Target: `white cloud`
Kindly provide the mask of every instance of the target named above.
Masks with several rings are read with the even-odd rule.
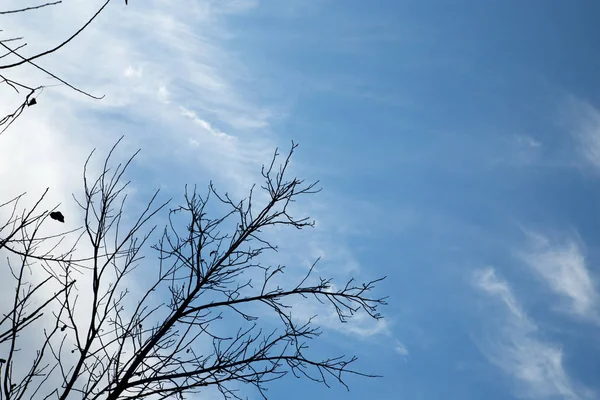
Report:
[[[130,77],[140,78],[141,77],[143,72],[141,67],[135,68],[131,66],[128,66],[125,71],[125,76]]]
[[[179,182],[204,184],[213,178],[219,190],[242,197],[260,174],[261,163],[268,162],[279,139],[269,129],[271,118],[276,114],[271,105],[258,102],[254,94],[260,94],[260,88],[253,85],[252,73],[245,68],[242,60],[227,50],[227,42],[232,37],[225,20],[228,15],[243,13],[255,6],[255,2],[239,0],[209,1],[181,1],[149,0],[143,4],[109,8],[83,35],[61,50],[60,54],[44,59],[44,66],[91,93],[106,95],[102,101],[94,101],[64,88],[52,88],[45,91],[36,108],[31,108],[0,140],[0,178],[3,193],[19,193],[23,190],[39,191],[48,186],[53,188],[51,202],[63,202],[66,215],[76,215],[78,211],[69,196],[81,188],[81,167],[91,148],[98,147],[100,156],[124,133],[126,138],[117,157],[140,147],[142,151],[134,165],[137,176],[152,173],[132,182],[148,190],[160,186],[169,195],[177,196],[184,187]],[[40,13],[3,20],[3,32],[26,36],[32,53],[66,37],[94,11],[96,4],[76,2],[61,5]],[[372,336],[389,330],[387,321],[374,323],[359,314],[352,324],[343,325],[344,331],[360,336]],[[331,243],[338,259],[344,259],[344,269],[357,273],[351,252],[342,241]],[[15,72],[15,76],[30,81],[53,82],[24,68]],[[337,330],[333,315],[323,319],[324,327]],[[311,247],[310,239],[305,241],[306,247]],[[7,105],[3,97],[0,106]]]
[[[597,312],[598,296],[594,282],[586,266],[586,260],[581,248],[574,239],[568,237],[562,241],[551,241],[545,236],[529,232],[530,244],[528,251],[519,253],[520,257],[540,276],[554,293],[567,300],[567,311],[578,316],[594,320],[598,318]]]
[[[493,315],[494,324],[493,329],[487,340],[477,340],[482,352],[490,362],[515,379],[518,384],[518,391],[520,396],[536,399],[544,399],[558,397],[566,399],[580,399],[585,397],[581,389],[575,386],[565,369],[563,363],[563,353],[560,346],[542,339],[539,328],[530,319],[522,308],[507,281],[498,276],[493,268],[482,269],[474,272],[474,286],[502,306],[498,313]]]
[[[165,104],[169,104],[170,102],[169,98],[170,94],[167,88],[164,84],[160,84],[158,90],[158,94],[157,94],[159,101]]]
[[[395,350],[399,355],[406,357],[409,355],[409,352],[407,348],[404,344],[397,340]]]
[[[533,148],[538,148],[542,146],[541,142],[529,136],[517,136],[517,142],[521,145]]]
[[[600,168],[600,111],[590,104],[584,101],[573,97],[569,99],[566,115],[567,125],[574,140],[579,153],[588,164],[595,168]]]
[[[475,271],[474,278],[476,286],[483,290],[487,293],[496,297],[501,301],[515,318],[517,318],[525,323],[526,318],[512,292],[507,282],[498,278],[493,268],[487,268],[487,269]]]
[[[60,86],[46,89],[38,100],[38,106],[26,109],[26,114],[1,138],[0,162],[8,167],[0,171],[4,192],[11,193],[23,189],[36,192],[50,185],[66,199],[80,186],[81,167],[86,155],[96,146],[101,152],[125,133],[124,153],[143,148],[135,164],[156,173],[148,183],[180,194],[184,183],[207,183],[212,178],[221,190],[242,197],[259,175],[261,163],[269,160],[278,139],[269,132],[270,106],[257,103],[247,85],[240,84],[240,77],[248,74],[240,58],[230,55],[226,48],[228,36],[224,21],[228,15],[245,12],[255,5],[253,1],[181,2],[149,1],[127,7],[110,7],[79,37],[55,55],[43,59],[44,66],[89,92],[106,96],[102,101],[94,101]],[[3,34],[25,36],[31,53],[45,48],[69,34],[91,15],[97,4],[67,3],[38,12],[3,20]],[[54,83],[39,73],[24,68],[10,72],[10,76],[31,83]],[[13,106],[12,98],[0,98],[0,112]],[[69,187],[58,187],[56,182],[67,182]],[[260,126],[261,132],[253,131]]]
[[[183,116],[187,117],[192,120],[195,124],[199,125],[202,129],[215,136],[227,139],[234,139],[234,137],[218,130],[212,126],[209,122],[201,118],[193,111],[187,109],[181,106],[181,112]]]

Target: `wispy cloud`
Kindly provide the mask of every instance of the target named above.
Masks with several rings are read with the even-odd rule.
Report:
[[[261,88],[254,84],[254,72],[247,70],[238,52],[228,51],[228,43],[234,36],[227,26],[227,17],[243,14],[257,5],[251,0],[198,1],[184,0],[180,1],[150,0],[142,5],[123,7],[112,6],[78,39],[61,51],[60,56],[44,59],[44,66],[93,93],[107,95],[102,101],[94,102],[72,92],[56,88],[45,91],[36,108],[32,108],[2,139],[0,150],[0,179],[5,193],[41,190],[48,186],[53,188],[51,201],[67,203],[61,209],[75,221],[78,210],[70,201],[70,195],[81,188],[81,167],[89,151],[98,146],[100,155],[122,134],[127,134],[121,150],[127,154],[140,147],[144,149],[137,159],[134,183],[143,186],[141,193],[159,186],[169,195],[178,196],[185,183],[206,183],[212,178],[219,190],[241,198],[260,175],[260,165],[269,161],[275,147],[281,138],[270,131],[271,118],[277,114],[272,105],[258,100]],[[36,14],[25,19],[18,16],[4,22],[3,29],[16,35],[24,32],[32,47],[42,49],[54,40],[47,32],[55,32],[58,38],[66,36],[93,12],[94,4],[65,3],[50,10],[50,14]],[[357,266],[349,248],[342,240],[332,240],[327,260],[344,261],[344,272],[357,273]],[[353,324],[342,325],[344,330],[358,336],[370,336],[388,330],[387,321],[371,324],[359,315]],[[306,247],[313,247],[310,237],[303,237],[304,241],[292,250],[298,253],[297,258],[306,256]],[[323,327],[340,329],[333,316],[323,317]]]
[[[563,365],[563,353],[560,346],[546,341],[541,338],[540,330],[521,307],[508,282],[499,276],[493,268],[486,268],[474,272],[473,280],[474,286],[488,296],[500,306],[498,313],[493,315],[494,325],[494,331],[487,340],[480,340],[478,344],[487,359],[517,381],[519,394],[526,397],[537,399],[543,399],[557,397],[568,399],[580,399],[585,398],[580,389],[576,388]]]
[[[64,130],[72,131],[86,124],[86,133],[82,146],[89,147],[90,137],[112,141],[126,131],[132,147],[141,147],[159,157],[163,166],[173,160],[172,153],[179,153],[180,159],[188,158],[187,165],[195,169],[209,169],[212,178],[236,176],[234,187],[252,177],[247,173],[256,169],[276,144],[277,138],[269,132],[270,117],[275,113],[268,104],[255,100],[260,91],[252,83],[252,73],[246,69],[242,59],[228,50],[228,42],[233,38],[225,23],[228,17],[246,12],[256,6],[256,2],[246,0],[168,2],[156,0],[126,7],[112,6],[79,38],[63,49],[59,55],[43,59],[45,67],[92,93],[107,96],[100,102],[90,102],[82,96],[60,88],[49,88],[39,100],[40,106],[52,111],[49,115],[61,115]],[[40,13],[8,19],[3,23],[3,30],[14,35],[24,35],[32,49],[42,49],[68,33],[89,16],[96,5],[74,5],[65,3],[49,9],[48,13]],[[51,81],[24,69],[22,78],[29,82],[39,78],[43,84]],[[45,131],[37,131],[39,135],[49,136]]]
[[[487,269],[475,271],[474,276],[475,285],[480,289],[500,300],[511,314],[524,323],[528,320],[520,307],[507,282],[499,278],[493,268],[487,268]]]
[[[409,352],[407,348],[404,344],[397,340],[395,349],[397,353],[401,355],[401,356],[408,357],[409,353]]]
[[[521,135],[517,136],[517,143],[523,146],[530,148],[538,148],[542,146],[541,142],[529,136],[524,135]]]
[[[585,257],[581,247],[574,238],[568,237],[561,241],[553,241],[540,234],[528,232],[530,243],[528,250],[518,253],[522,260],[538,274],[555,294],[567,300],[566,310],[571,313],[587,319],[597,320],[598,295],[594,282],[586,265]]]
[[[567,125],[574,141],[578,152],[588,164],[595,168],[600,168],[600,111],[590,104],[582,100],[573,97],[569,99],[566,115]]]

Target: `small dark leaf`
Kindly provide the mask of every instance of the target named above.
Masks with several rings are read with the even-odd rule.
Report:
[[[54,220],[56,220],[62,223],[66,222],[65,221],[63,214],[60,211],[50,212],[50,218]]]
[[[27,104],[28,106],[32,106],[37,104],[37,102],[35,98],[31,98]]]

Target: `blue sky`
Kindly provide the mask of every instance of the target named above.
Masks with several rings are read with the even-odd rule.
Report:
[[[510,399],[592,399],[600,397],[600,298],[598,294],[600,169],[600,58],[597,50],[599,3],[592,1],[401,1],[318,0],[130,1],[128,8],[116,3],[75,44],[44,64],[106,99],[96,103],[60,88],[46,90],[29,117],[0,139],[0,175],[17,191],[27,182],[58,187],[54,200],[65,202],[77,188],[78,166],[93,147],[105,148],[122,134],[126,134],[125,152],[141,146],[143,151],[135,166],[135,190],[141,197],[159,185],[168,194],[178,195],[186,182],[214,182],[241,195],[253,181],[275,146],[287,146],[292,138],[301,144],[293,167],[299,175],[321,180],[324,191],[304,205],[317,220],[317,228],[281,245],[286,261],[302,263],[323,256],[322,270],[341,278],[352,275],[365,279],[388,275],[378,293],[390,296],[385,323],[374,325],[363,320],[344,327],[324,319],[325,332],[316,351],[358,354],[362,370],[385,375],[380,380],[350,379],[351,392],[288,379],[272,384],[272,398],[303,398]],[[49,19],[10,20],[8,27],[31,38],[32,49],[61,39],[96,6],[71,4]],[[27,164],[18,157],[25,139],[36,162]],[[48,151],[66,146],[70,157]],[[55,35],[43,34],[50,25]]]

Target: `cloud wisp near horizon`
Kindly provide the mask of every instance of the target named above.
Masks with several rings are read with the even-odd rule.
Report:
[[[298,213],[315,218],[316,229],[298,232],[276,231],[281,250],[272,261],[290,266],[290,279],[301,276],[319,256],[316,273],[340,279],[355,275],[363,281],[387,275],[377,291],[390,297],[384,320],[374,324],[360,314],[351,323],[339,324],[334,313],[313,304],[298,307],[296,318],[316,317],[324,332],[314,351],[359,355],[361,369],[385,376],[380,379],[350,379],[350,391],[337,387],[327,389],[289,379],[273,383],[270,396],[294,399],[315,398],[365,399],[369,397],[423,399],[592,399],[600,397],[599,292],[600,107],[599,58],[595,53],[600,5],[592,2],[530,1],[485,2],[318,0],[131,0],[127,6],[116,0],[75,40],[39,64],[102,100],[93,100],[55,83],[30,66],[8,72],[11,78],[49,86],[0,139],[0,194],[7,198],[27,191],[32,200],[49,186],[48,204],[60,204],[71,228],[80,214],[70,195],[81,191],[81,167],[94,147],[102,155],[124,134],[116,156],[121,159],[142,148],[130,171],[132,204],[139,204],[159,187],[164,197],[180,199],[186,184],[204,188],[211,180],[219,190],[240,199],[259,181],[261,164],[268,163],[277,146],[284,155],[292,140],[301,144],[290,165],[295,175],[319,182],[324,191],[296,205]],[[28,44],[23,53],[32,54],[60,42],[91,16],[103,1],[64,1],[56,7],[0,17],[3,38],[23,36]],[[0,110],[10,109],[13,98],[0,95]],[[3,8],[22,6],[21,0],[10,0]]]

